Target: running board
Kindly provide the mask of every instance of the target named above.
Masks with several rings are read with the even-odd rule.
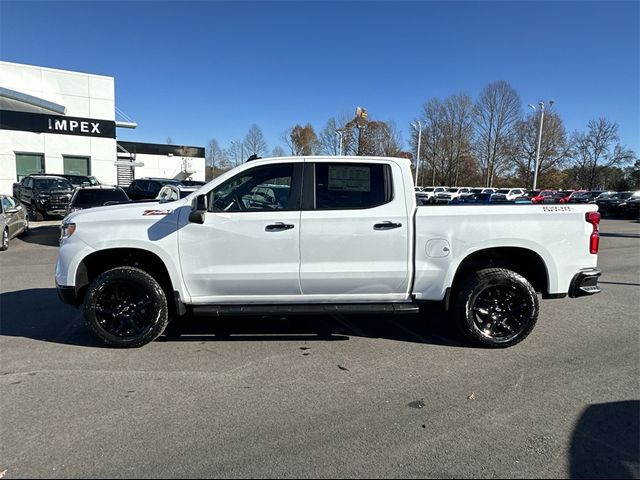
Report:
[[[193,314],[206,316],[247,315],[280,315],[293,314],[298,315],[303,314],[308,315],[319,314],[323,315],[332,314],[414,314],[419,313],[419,306],[414,303],[406,302],[401,303],[357,304],[286,304],[276,305],[272,304],[262,305],[202,305],[193,307]]]

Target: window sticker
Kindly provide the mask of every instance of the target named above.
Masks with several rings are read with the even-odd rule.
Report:
[[[328,165],[328,190],[333,191],[371,192],[370,168],[366,167],[343,166],[335,165]]]

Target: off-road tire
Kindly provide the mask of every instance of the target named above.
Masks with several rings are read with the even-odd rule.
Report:
[[[106,345],[119,348],[134,348],[144,346],[159,337],[168,325],[169,319],[169,310],[164,290],[152,276],[140,269],[126,266],[114,268],[99,275],[91,284],[86,295],[84,305],[84,316],[92,333]],[[118,334],[126,324],[127,330],[124,335]],[[140,332],[128,334],[130,330],[138,328]],[[143,328],[134,322],[141,321]]]
[[[512,346],[522,341],[530,334],[536,323],[539,311],[537,294],[532,286],[524,277],[513,271],[501,268],[490,268],[471,273],[455,294],[451,311],[459,329],[475,344],[493,348],[504,348]]]

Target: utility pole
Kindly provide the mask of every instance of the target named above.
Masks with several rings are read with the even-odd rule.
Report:
[[[423,127],[421,121],[416,121],[416,124],[412,123],[411,126],[418,131],[418,141],[416,159],[416,169],[415,182],[414,186],[418,187],[418,180],[420,168],[420,161],[421,139],[421,135]]]
[[[339,144],[339,155],[342,156],[343,152],[343,137],[344,133],[341,129],[337,129],[335,132],[338,138]]]
[[[539,125],[538,140],[537,144],[535,165],[534,169],[533,186],[532,188],[535,192],[537,185],[537,181],[539,166],[539,162],[541,146],[543,124],[544,118],[544,109],[545,105],[543,101],[540,101],[538,105],[540,109],[540,120]],[[549,100],[549,107],[552,107],[555,102],[554,100]],[[536,111],[536,107],[531,104],[527,105],[535,111]]]

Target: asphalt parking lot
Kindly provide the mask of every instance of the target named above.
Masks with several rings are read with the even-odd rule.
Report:
[[[100,347],[87,330],[79,311],[58,302],[52,275],[57,252],[57,227],[43,223],[23,239],[12,239],[9,250],[0,256],[0,478],[51,477],[476,477],[591,477],[640,478],[640,223],[623,220],[603,220],[599,265],[603,270],[602,293],[591,298],[543,301],[538,324],[528,339],[513,348],[499,351],[468,347],[448,325],[442,312],[436,309],[419,316],[194,319],[179,340],[162,339],[138,350],[116,350]]]

